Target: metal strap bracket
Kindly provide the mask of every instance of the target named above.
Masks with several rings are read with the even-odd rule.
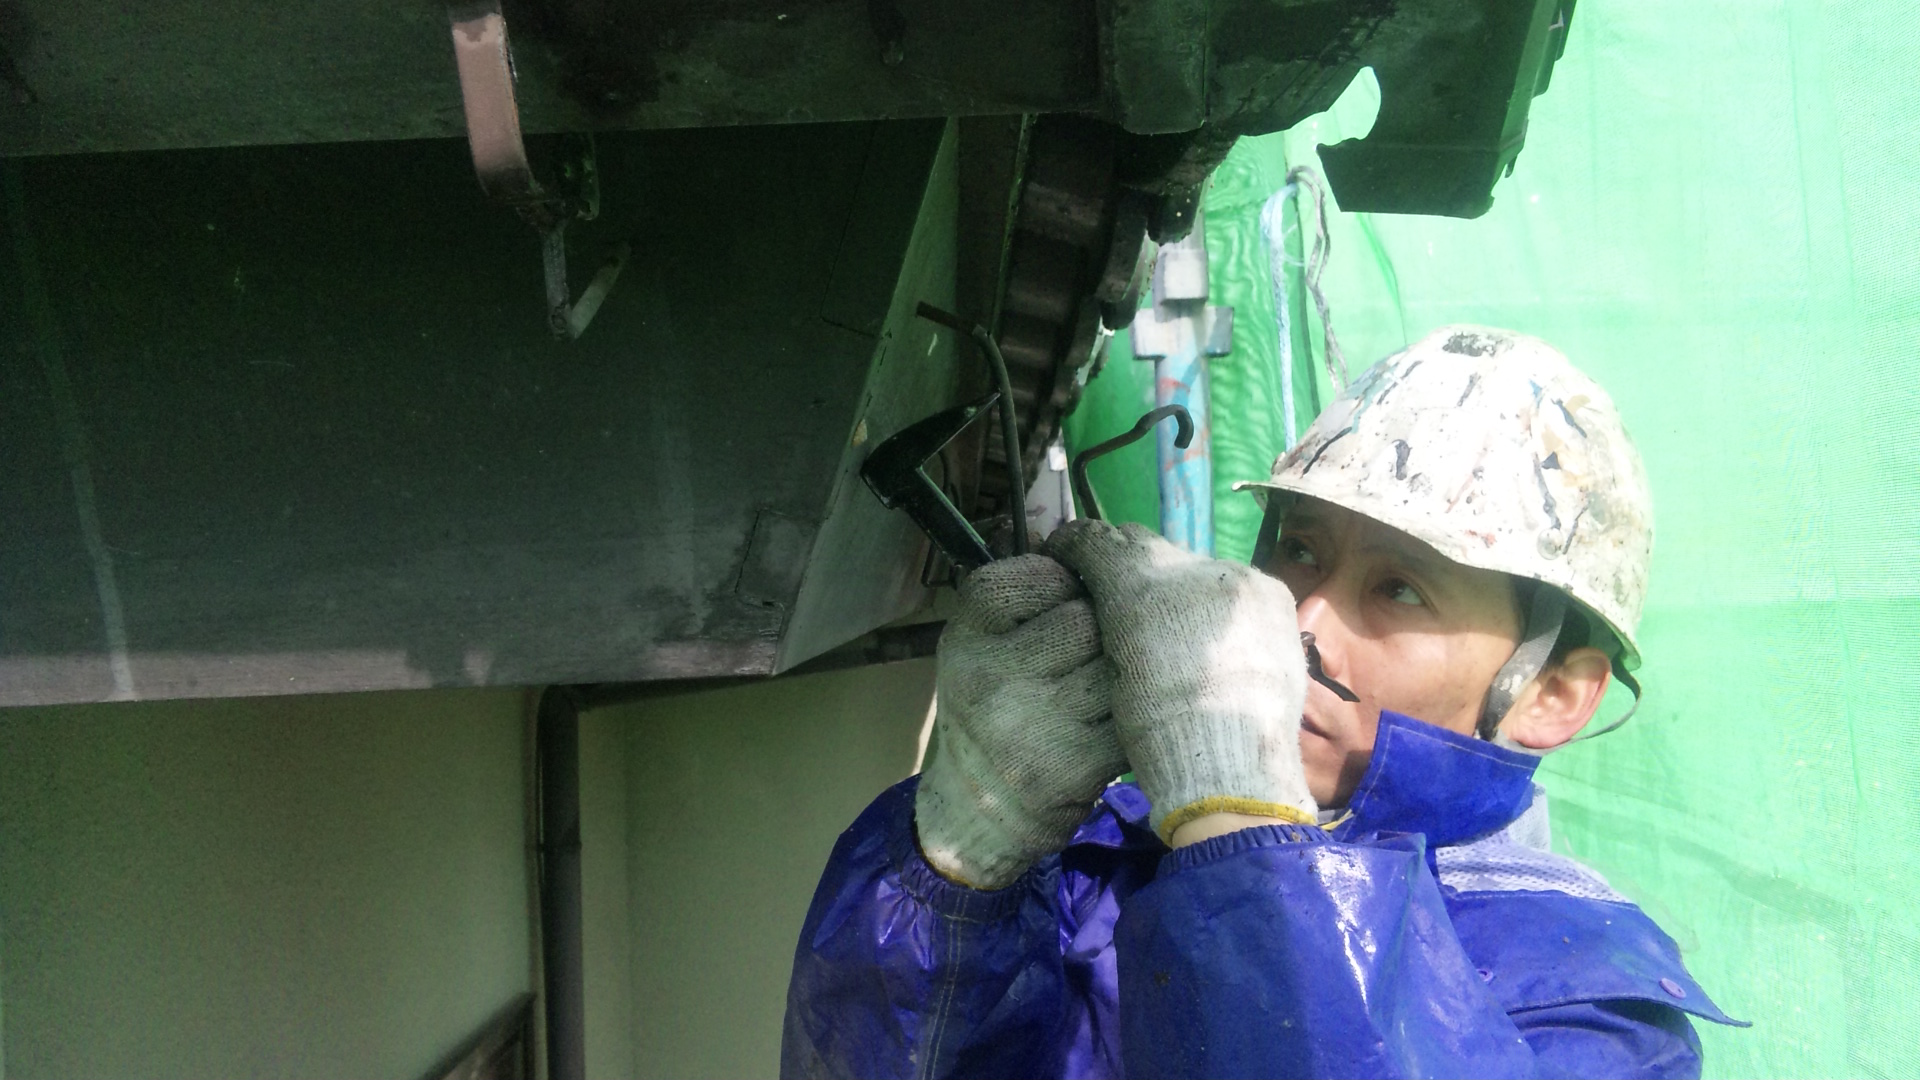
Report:
[[[506,21],[498,0],[453,0],[448,9],[471,153],[479,183],[489,199],[510,206],[540,233],[549,328],[558,339],[576,339],[585,331],[630,257],[630,244],[620,242],[577,301],[572,300],[567,277],[566,225],[575,220],[593,220],[599,209],[597,164],[591,135],[570,135],[564,138],[558,183],[544,184],[536,177],[524,142],[515,94],[515,77]]]

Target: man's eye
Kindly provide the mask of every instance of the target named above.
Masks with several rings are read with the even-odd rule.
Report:
[[[1318,565],[1317,560],[1312,551],[1300,540],[1293,538],[1283,538],[1279,545],[1282,562],[1313,567]]]
[[[1424,606],[1425,600],[1413,586],[1401,579],[1391,579],[1380,585],[1380,593],[1393,603],[1411,606]]]

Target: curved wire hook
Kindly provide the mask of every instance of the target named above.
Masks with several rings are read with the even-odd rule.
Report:
[[[1307,671],[1310,677],[1330,690],[1343,701],[1356,703],[1360,700],[1353,691],[1325,673],[1317,646],[1315,635],[1311,632],[1302,631],[1300,635],[1301,644],[1305,654]]]
[[[1187,449],[1194,436],[1194,423],[1185,406],[1172,404],[1156,408],[1142,416],[1129,431],[1085,449],[1073,459],[1070,468],[1070,483],[1084,515],[1095,520],[1104,520],[1103,514],[1087,476],[1088,465],[1095,459],[1134,443],[1145,436],[1161,421],[1173,417],[1179,426],[1174,442],[1176,448]]]

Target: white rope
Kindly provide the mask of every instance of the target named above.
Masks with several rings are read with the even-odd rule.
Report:
[[[1320,283],[1330,254],[1330,240],[1325,192],[1318,174],[1311,168],[1303,165],[1290,169],[1286,178],[1289,186],[1311,195],[1314,207],[1315,235],[1306,260],[1304,279],[1322,322],[1324,343],[1324,357],[1330,381],[1336,393],[1344,391],[1348,383],[1345,359],[1334,332],[1328,304]],[[1308,217],[1303,213],[1301,217],[1303,221]]]
[[[1260,217],[1260,228],[1268,249],[1270,274],[1277,333],[1284,435],[1283,450],[1290,450],[1298,440],[1294,384],[1294,364],[1290,304],[1286,286],[1289,265],[1297,265],[1287,256],[1284,222],[1284,204],[1298,190],[1296,185],[1289,183],[1269,198],[1263,206]]]

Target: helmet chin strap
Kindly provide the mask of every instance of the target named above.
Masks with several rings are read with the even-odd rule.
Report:
[[[1279,531],[1284,515],[1284,505],[1293,500],[1289,497],[1281,497],[1277,492],[1269,495],[1265,501],[1261,525],[1257,533],[1255,545],[1249,563],[1254,569],[1264,571],[1277,543]]]
[[[1563,626],[1569,602],[1560,589],[1544,584],[1536,585],[1522,642],[1496,675],[1483,707],[1476,731],[1480,737],[1508,749],[1540,756],[1547,752],[1522,746],[1498,730],[1520,691],[1542,671]],[[1603,728],[1580,735],[1572,741],[1584,741],[1612,732],[1626,723],[1635,714],[1644,694],[1637,680],[1616,658],[1612,664],[1612,675],[1632,693],[1633,701],[1624,714]]]
[[[1565,594],[1558,588],[1542,584],[1535,587],[1526,624],[1521,641],[1510,658],[1497,672],[1484,702],[1477,729],[1479,737],[1511,749],[1530,752],[1499,733],[1498,728],[1522,689],[1542,671],[1560,634],[1565,618],[1567,603]]]

